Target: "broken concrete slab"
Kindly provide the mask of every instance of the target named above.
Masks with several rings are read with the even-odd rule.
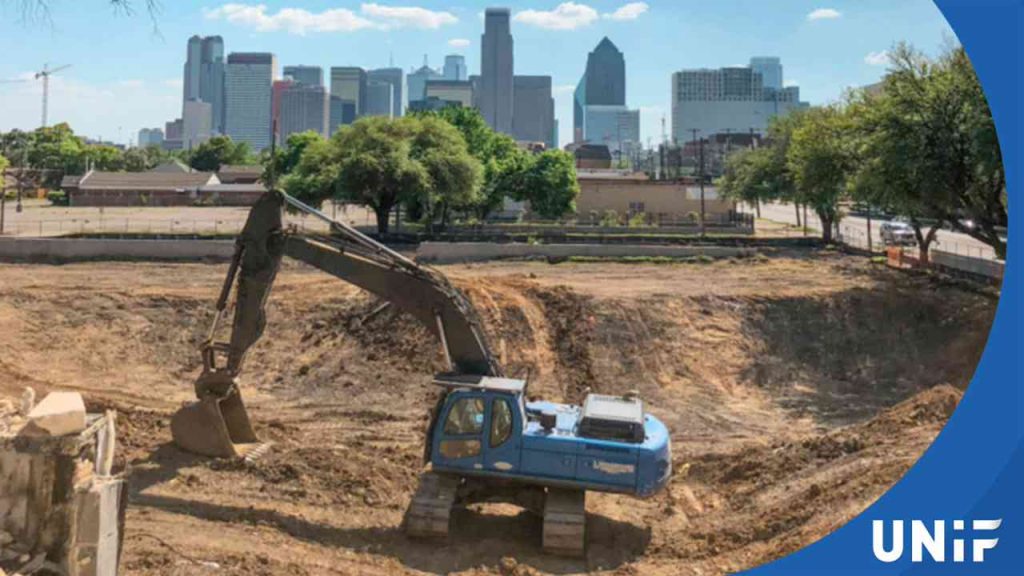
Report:
[[[53,392],[48,395],[32,409],[28,416],[29,420],[36,427],[45,431],[54,436],[61,436],[82,432],[86,427],[86,410],[81,394],[74,392]]]
[[[17,575],[28,562],[41,558],[47,571],[66,576],[116,576],[120,553],[126,500],[126,483],[122,477],[110,476],[116,443],[113,413],[85,415],[85,427],[80,432],[57,436],[42,432],[37,423],[16,415],[0,419],[8,425],[6,431],[0,430],[0,541],[13,540],[8,545],[0,544],[0,568]]]

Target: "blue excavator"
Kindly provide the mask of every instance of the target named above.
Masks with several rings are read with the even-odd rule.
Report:
[[[578,556],[585,552],[585,494],[594,490],[648,498],[666,486],[672,471],[669,433],[663,423],[647,412],[637,394],[618,396],[589,393],[580,406],[527,400],[527,381],[506,377],[488,342],[481,322],[471,302],[439,272],[421,265],[280,191],[270,190],[253,205],[241,234],[217,303],[214,323],[201,350],[204,369],[194,385],[198,400],[183,407],[172,417],[171,428],[176,445],[187,451],[216,458],[255,458],[268,448],[257,437],[244,406],[238,380],[246,353],[262,336],[266,323],[266,302],[284,256],[291,257],[366,290],[420,321],[437,337],[449,369],[431,379],[439,392],[426,435],[425,464],[418,487],[405,514],[405,530],[413,537],[448,539],[453,508],[477,502],[511,502],[543,516],[543,549],[550,553]],[[284,214],[289,208],[324,221],[331,232],[315,236],[285,227]],[[214,338],[234,288],[235,304],[230,340],[222,343]]]

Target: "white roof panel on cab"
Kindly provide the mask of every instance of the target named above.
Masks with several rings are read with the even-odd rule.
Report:
[[[450,388],[460,388],[475,389],[513,393],[522,393],[527,385],[524,380],[479,375],[460,375],[443,374],[435,376],[433,384]]]

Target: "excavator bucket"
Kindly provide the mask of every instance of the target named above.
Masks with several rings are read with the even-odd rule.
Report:
[[[188,452],[211,457],[224,458],[248,458],[262,447],[251,424],[240,394],[236,390],[224,397],[207,396],[196,402],[184,406],[172,417],[171,424],[172,437],[177,446]]]

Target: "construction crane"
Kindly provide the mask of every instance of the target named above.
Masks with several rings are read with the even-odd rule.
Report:
[[[47,127],[48,123],[48,110],[49,82],[50,76],[58,72],[68,69],[72,65],[65,65],[50,69],[45,63],[43,69],[35,73],[34,78],[43,80],[42,111],[42,127]]]

